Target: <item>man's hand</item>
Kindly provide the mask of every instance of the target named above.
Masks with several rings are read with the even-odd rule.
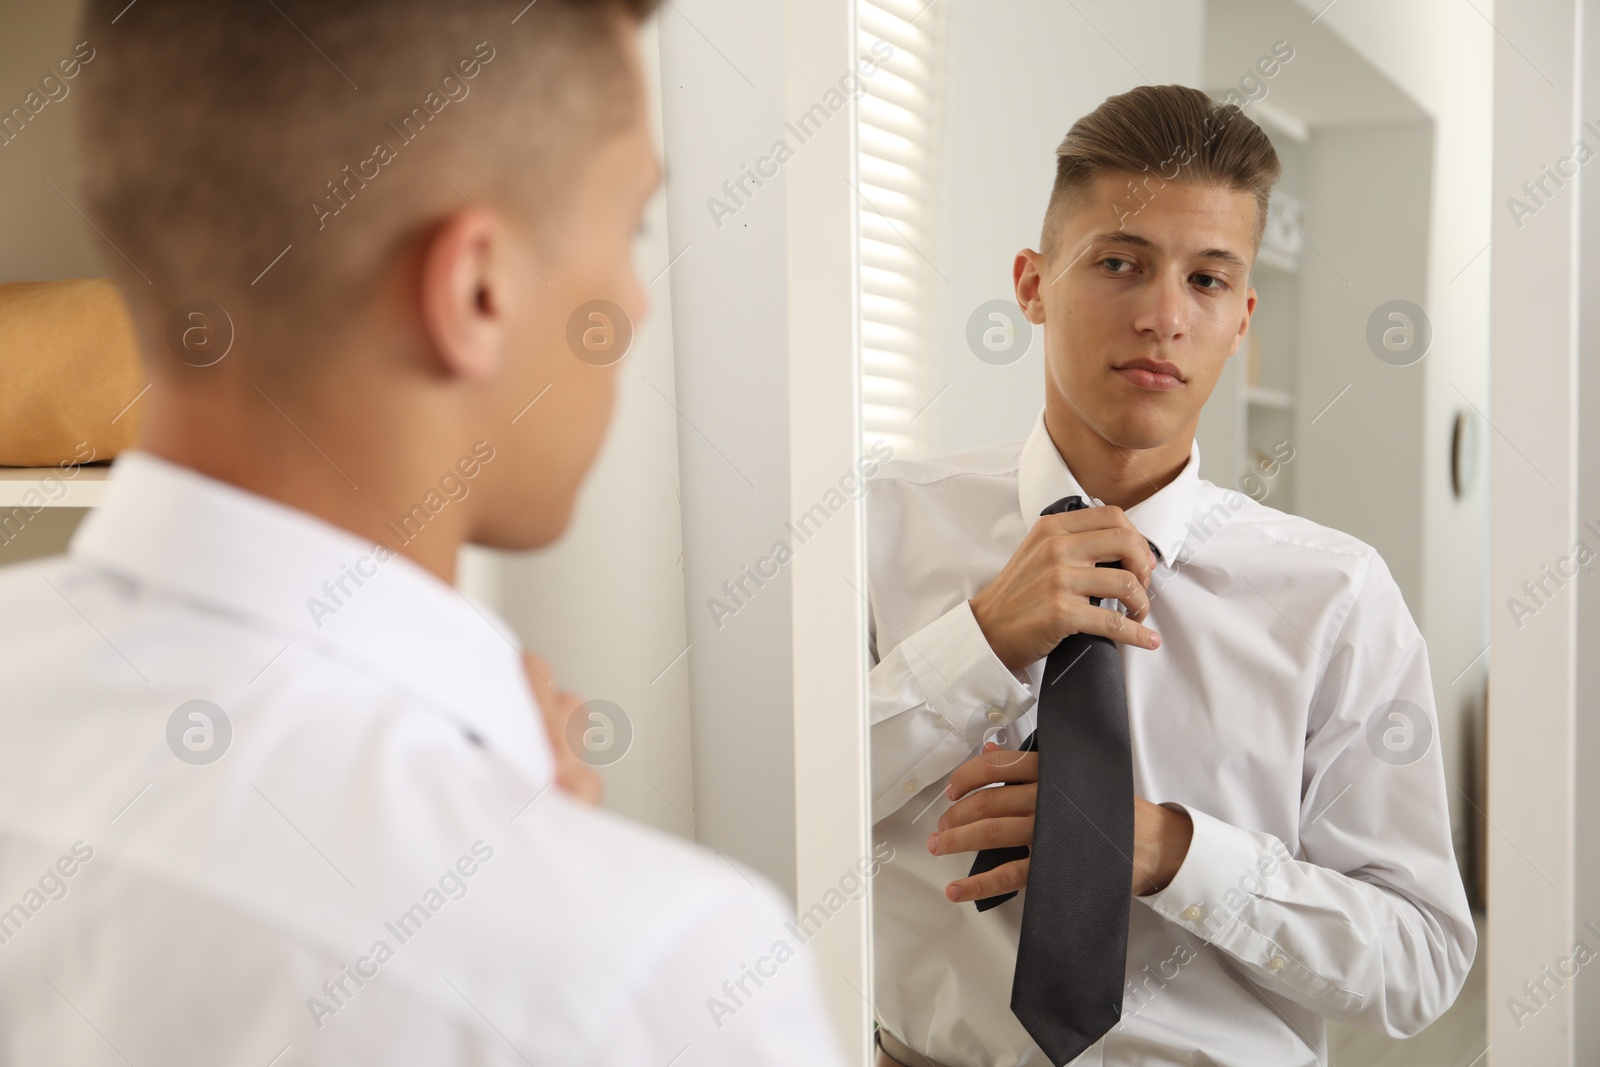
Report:
[[[551,679],[551,668],[547,661],[534,653],[523,653],[524,666],[537,703],[541,710],[555,765],[555,785],[574,796],[590,804],[598,804],[603,790],[602,780],[594,768],[581,760],[573,750],[567,739],[567,724],[571,715],[583,702],[580,697],[555,687]]]
[[[937,855],[1032,844],[1038,774],[1038,753],[1007,750],[989,741],[982,752],[954,769],[945,795],[957,801],[940,816],[937,831],[928,838],[928,851]],[[946,886],[947,899],[959,903],[1015,891],[1025,887],[1030,860],[1026,857],[1004,863],[987,872],[959,879]],[[988,789],[992,783],[1006,783]]]
[[[1156,561],[1148,545],[1119,507],[1104,506],[1040,516],[998,576],[970,600],[972,612],[992,649],[1007,668],[1015,671],[1044,657],[1068,635],[1082,631],[1150,649],[1159,647],[1160,635],[1140,624],[1149,614],[1147,589]],[[1088,604],[1090,596],[1121,601],[1128,615]],[[1096,567],[1101,561],[1120,561],[1122,569]]]
[[[939,855],[1018,845],[1031,846],[1037,801],[1038,753],[1008,750],[988,742],[983,752],[959,766],[953,773],[945,795],[958,801],[944,812],[928,842],[929,852]],[[1169,885],[1186,856],[1192,835],[1192,822],[1187,813],[1135,797],[1134,841],[1131,892],[1142,897]],[[1015,891],[1026,886],[1029,857],[1001,864],[990,871],[956,880],[945,887],[948,900],[961,903]]]
[[[1145,896],[1165,889],[1176,875],[1188,851],[1192,837],[1193,823],[1187,812],[1152,803],[1135,797],[1135,825],[1133,887],[1134,895]]]

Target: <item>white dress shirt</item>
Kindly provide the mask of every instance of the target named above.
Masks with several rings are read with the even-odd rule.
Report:
[[[660,1067],[841,1064],[843,1057],[816,992],[815,962],[784,926],[793,914],[771,883],[702,849],[576,802],[552,785],[552,757],[510,627],[402,555],[378,562],[372,544],[307,514],[138,451],[116,461],[104,505],[85,519],[66,555],[0,570],[0,1063],[96,1065],[604,1065]],[[339,586],[331,616],[307,606]]]
[[[1325,1018],[1340,1019],[1404,1036],[1417,1032],[1447,1009],[1465,980],[1477,941],[1452,847],[1426,647],[1389,571],[1370,545],[1199,479],[1197,445],[1179,476],[1126,514],[1159,551],[1148,624],[1163,636],[1157,651],[1122,646],[1135,788],[1139,797],[1184,808],[1193,819],[1193,843],[1170,886],[1131,901],[1122,1015],[1118,1025],[1074,1064],[1288,1067],[1326,1062]],[[930,856],[925,841],[950,803],[942,794],[951,772],[990,739],[1015,750],[1032,730],[1043,659],[1012,673],[989,647],[967,603],[1001,570],[1046,505],[1082,491],[1045,430],[1042,410],[1028,438],[931,459],[889,461],[870,484],[868,496],[871,750],[875,837],[896,849],[874,886],[876,1003],[880,1023],[911,1048],[948,1067],[1041,1067],[1048,1062],[1008,1008],[1025,891],[989,912],[947,901],[943,887],[968,873],[976,853]]]

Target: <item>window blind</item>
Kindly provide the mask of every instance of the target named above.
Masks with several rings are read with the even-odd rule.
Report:
[[[858,0],[858,54],[873,56],[872,46],[881,39],[894,49],[865,84],[858,102],[858,196],[861,272],[862,414],[863,448],[882,438],[899,457],[921,454],[914,420],[927,400],[927,362],[933,247],[933,174],[936,132],[937,76],[943,21],[941,4],[927,0]]]

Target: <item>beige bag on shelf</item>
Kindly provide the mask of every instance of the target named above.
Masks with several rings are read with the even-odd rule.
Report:
[[[51,282],[0,283],[0,466],[47,467],[69,462],[105,461],[132,445],[137,431],[139,405],[129,406],[148,382],[139,365],[136,334],[115,284],[106,279],[75,279]]]

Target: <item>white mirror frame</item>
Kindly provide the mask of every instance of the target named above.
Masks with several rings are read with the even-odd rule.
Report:
[[[1570,1065],[1600,1062],[1600,981],[1564,975],[1552,989],[1546,977],[1572,959],[1578,940],[1600,949],[1593,927],[1600,925],[1600,787],[1593,772],[1600,736],[1595,717],[1600,678],[1595,645],[1600,606],[1591,578],[1568,583],[1532,616],[1517,620],[1504,608],[1511,598],[1525,598],[1523,583],[1570,560],[1577,542],[1597,543],[1586,523],[1600,523],[1600,467],[1596,423],[1600,408],[1594,350],[1600,313],[1600,222],[1589,198],[1600,189],[1600,173],[1575,166],[1533,219],[1514,220],[1506,207],[1512,197],[1526,201],[1525,181],[1541,178],[1541,164],[1559,167],[1578,139],[1595,139],[1583,126],[1595,113],[1584,102],[1587,82],[1600,77],[1600,10],[1582,0],[1532,0],[1498,10],[1515,15],[1514,44],[1501,33],[1495,44],[1490,410],[1492,518],[1488,834],[1488,971],[1488,1063]],[[1531,1001],[1523,983],[1547,983],[1548,1001]],[[1536,1008],[1535,1017],[1512,1015],[1512,997]]]
[[[864,495],[847,498],[846,506],[796,554],[792,566],[797,885],[800,910],[833,889],[871,853],[868,761]],[[859,471],[861,442],[855,98],[847,95],[845,106],[787,164],[791,463],[791,512],[800,516],[847,472]],[[872,1061],[871,892],[837,913],[813,941],[828,1003],[844,1037],[848,1063],[867,1067]],[[856,64],[856,25],[854,0],[785,0],[786,114],[802,114]]]

